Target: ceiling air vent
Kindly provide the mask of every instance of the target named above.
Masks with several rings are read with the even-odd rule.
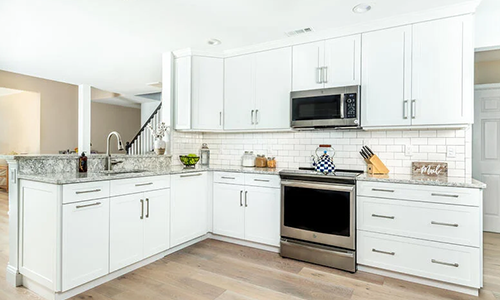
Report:
[[[287,32],[285,32],[286,35],[290,37],[303,34],[309,33],[313,32],[313,29],[310,27],[306,27],[308,28],[305,28],[294,30]]]

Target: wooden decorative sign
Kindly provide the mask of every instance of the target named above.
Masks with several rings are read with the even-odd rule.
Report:
[[[412,162],[412,174],[414,175],[431,176],[445,176],[445,178],[448,174],[448,164],[444,162]]]

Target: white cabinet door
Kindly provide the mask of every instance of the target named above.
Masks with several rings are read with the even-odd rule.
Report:
[[[242,55],[225,59],[225,64],[224,87],[225,92],[224,111],[224,129],[231,130],[243,130],[255,128],[255,102],[254,61],[254,55]]]
[[[411,93],[411,26],[405,26],[382,30],[363,34],[362,49],[362,88],[361,98],[362,116],[361,125],[364,127],[402,126],[411,125],[410,109]]]
[[[143,207],[144,198],[142,198],[143,194],[141,193],[110,198],[110,273],[143,259],[143,251],[144,227],[143,220],[144,216],[143,211]]]
[[[169,248],[170,220],[170,190],[168,189],[161,190],[144,193],[145,205],[144,228],[144,258],[145,258],[166,250]]]
[[[295,91],[315,89],[321,88],[324,86],[321,80],[320,72],[319,68],[324,66],[325,48],[324,49],[325,43],[326,42],[322,41],[311,43],[293,46],[293,90]]]
[[[244,228],[245,224],[244,220],[245,212],[243,201],[245,187],[241,185],[235,185],[219,183],[215,183],[213,193],[213,233],[236,238],[244,239]]]
[[[324,80],[326,88],[333,87],[356,85],[360,84],[361,50],[361,34],[334,39],[326,40],[325,43],[325,56],[326,76]]]
[[[105,275],[109,273],[109,266],[108,262],[109,254],[109,197],[97,200],[93,200],[63,205],[62,229],[62,291],[66,291],[80,285]]]
[[[255,118],[256,128],[261,129],[285,129],[290,128],[290,98],[292,70],[292,54],[291,47],[268,51],[266,51],[255,54],[255,85],[256,107]]]
[[[170,245],[173,247],[203,235],[207,233],[207,209],[208,199],[207,194],[208,190],[207,173],[189,173],[172,176],[171,199],[171,208]]]
[[[185,57],[177,58],[175,61],[175,77],[174,100],[174,115],[175,129],[191,129],[191,79],[192,61],[190,55]]]
[[[463,45],[465,25],[463,17],[458,17],[420,23],[413,25],[412,102],[413,100],[412,125],[436,125],[457,124],[466,122],[470,113],[464,111],[464,102],[469,100],[464,98],[463,90],[464,62],[463,57],[464,47],[473,47],[469,45]],[[474,63],[471,59],[468,64]],[[472,84],[472,81],[465,84]]]
[[[222,123],[223,113],[224,83],[224,61],[220,58],[205,57],[193,56],[192,61],[192,129],[205,130],[221,130],[223,127]]]
[[[256,187],[246,187],[246,196],[244,200],[245,212],[245,239],[252,241],[271,245],[275,246],[279,246],[280,238],[280,189]]]

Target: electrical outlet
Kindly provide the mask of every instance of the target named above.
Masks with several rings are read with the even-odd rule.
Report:
[[[405,156],[412,156],[413,154],[413,149],[412,145],[406,145],[404,146],[405,150]]]
[[[455,158],[456,156],[456,151],[454,146],[448,146],[447,149],[447,157],[450,158]]]

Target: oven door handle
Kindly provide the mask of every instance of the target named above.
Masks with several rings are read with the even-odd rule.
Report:
[[[282,187],[294,187],[305,188],[314,189],[327,190],[334,191],[353,192],[355,188],[355,185],[331,184],[316,183],[305,181],[298,181],[282,180],[281,183]]]

